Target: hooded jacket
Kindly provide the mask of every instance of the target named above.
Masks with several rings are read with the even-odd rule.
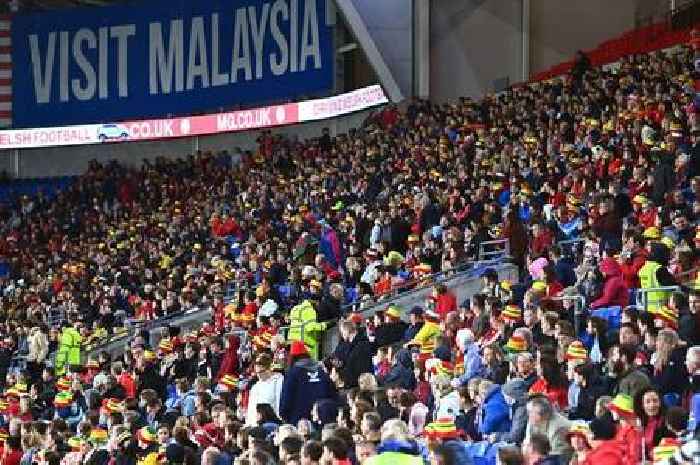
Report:
[[[599,270],[605,274],[605,282],[603,288],[602,295],[597,299],[591,303],[590,307],[594,309],[597,308],[613,306],[619,306],[623,308],[629,304],[629,292],[622,275],[622,271],[620,266],[614,258],[609,257],[602,260]]]
[[[478,344],[471,342],[464,352],[464,374],[459,379],[461,385],[465,385],[473,378],[483,376],[485,371]]]
[[[497,441],[517,444],[521,444],[525,436],[528,418],[526,407],[527,397],[527,387],[525,382],[521,379],[514,379],[504,385],[501,392],[515,401],[510,406],[510,412],[509,414],[511,425],[510,431],[506,432],[496,433],[496,437]]]
[[[319,363],[309,358],[304,358],[294,363],[285,376],[280,397],[280,416],[291,424],[296,424],[302,418],[311,419],[311,410],[315,402],[322,399],[334,399],[336,395],[336,390],[328,375],[321,367]]]
[[[397,353],[396,362],[392,367],[390,371],[382,381],[382,385],[391,385],[396,384],[403,389],[413,391],[416,386],[416,381],[413,369],[414,369],[411,353],[406,349],[402,349]]]
[[[504,398],[499,385],[495,384],[490,386],[486,393],[482,407],[482,414],[479,425],[479,432],[483,434],[488,434],[502,432],[510,432],[511,428],[510,413],[510,409]]]

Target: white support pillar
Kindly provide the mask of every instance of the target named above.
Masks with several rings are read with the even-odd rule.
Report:
[[[530,41],[531,43],[530,34],[530,0],[522,0],[522,22],[521,26],[522,32],[522,75],[521,77],[523,82],[528,82],[530,75]]]
[[[336,6],[341,13],[348,27],[352,33],[355,39],[361,46],[368,60],[378,77],[383,88],[391,101],[397,103],[401,101],[404,97],[395,79],[378,49],[358,11],[353,4],[351,0],[336,0]]]
[[[415,0],[413,7],[414,18],[413,23],[414,31],[413,38],[414,44],[413,62],[414,76],[416,81],[414,84],[414,91],[417,97],[424,99],[429,98],[430,90],[430,0]]]

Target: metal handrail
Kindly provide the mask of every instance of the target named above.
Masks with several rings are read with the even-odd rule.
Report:
[[[467,261],[448,269],[428,275],[420,279],[415,279],[407,281],[391,289],[392,290],[378,298],[355,302],[344,305],[340,310],[345,310],[344,313],[355,310],[359,307],[364,309],[379,306],[387,305],[387,301],[414,291],[419,291],[425,288],[427,283],[434,284],[463,275],[483,267],[496,266],[505,262],[510,257],[500,258],[487,260]]]
[[[650,303],[654,303],[658,305],[665,304],[667,299],[665,299],[662,301],[658,301],[650,302],[648,299],[648,294],[652,292],[662,292],[669,293],[682,290],[680,286],[660,286],[662,287],[646,288],[639,288],[636,293],[635,302],[637,308],[644,311],[647,311],[648,306]]]
[[[499,239],[495,240],[487,241],[480,242],[479,247],[478,256],[479,260],[484,260],[489,259],[486,257],[499,258],[505,258],[510,256],[510,244],[509,239]],[[486,251],[486,246],[493,247],[493,250]],[[504,248],[499,248],[502,244]]]
[[[551,297],[550,300],[563,302],[568,301],[572,301],[575,303],[574,310],[574,326],[575,334],[580,334],[583,328],[584,322],[583,316],[585,315],[586,301],[585,297],[579,294],[577,295],[563,295]]]
[[[484,267],[497,266],[508,261],[509,256],[500,258],[463,262],[449,269],[427,275],[421,279],[416,279],[404,282],[379,298],[351,303],[341,307],[341,313],[346,314],[359,308],[365,311],[370,309],[375,311],[381,306],[388,305],[392,300],[424,289],[423,283],[437,283],[467,274]],[[197,314],[209,311],[209,309],[182,311],[164,316],[153,320],[145,321],[134,320],[135,325],[129,326],[126,333],[114,335],[101,343],[91,347],[89,352],[99,351],[119,341],[127,341],[139,331],[145,330],[150,331],[160,327],[166,327],[168,323],[180,317]],[[327,321],[328,327],[332,327],[338,320]],[[502,244],[508,240],[499,240]]]

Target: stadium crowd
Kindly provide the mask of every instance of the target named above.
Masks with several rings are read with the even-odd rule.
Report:
[[[523,86],[476,101],[466,98],[448,105],[413,100],[403,111],[390,105],[347,134],[304,141],[263,132],[256,152],[199,153],[185,160],[160,159],[137,168],[96,163],[57,198],[25,197],[0,209],[5,229],[0,246],[9,273],[2,280],[0,371],[0,465],[57,464],[355,465],[418,464],[583,465],[700,464],[700,440],[696,432],[700,401],[700,293],[694,285],[700,239],[700,128],[692,50],[629,57],[613,70],[591,69],[583,57],[567,78]],[[483,243],[507,238],[510,258],[520,271],[520,282],[501,281],[495,269],[484,269],[482,291],[463,303],[431,275],[478,259]],[[118,357],[89,348],[137,321],[211,308],[212,321],[189,333],[175,328],[153,344],[147,334],[136,334]],[[382,303],[398,289],[433,286],[423,305],[407,308]],[[336,347],[322,347],[322,334],[336,323],[342,339]],[[359,311],[372,301],[382,309],[369,320]],[[632,305],[641,291],[643,308]],[[27,363],[12,362],[20,354]]]

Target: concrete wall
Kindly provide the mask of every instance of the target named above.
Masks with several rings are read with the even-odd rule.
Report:
[[[523,54],[522,33],[522,12],[524,3],[530,3],[530,36],[529,41],[530,73],[535,73],[572,58],[578,49],[590,49],[605,41],[633,28],[649,24],[652,17],[659,21],[670,6],[669,0],[599,0],[573,1],[549,0],[432,0],[430,12],[430,93],[433,100],[444,101],[463,96],[477,97],[494,90],[494,80],[508,77],[511,84],[522,81]]]
[[[547,0],[531,0],[531,35],[530,48],[531,64],[530,68],[532,73],[544,70],[554,65],[571,59],[576,51],[595,48],[599,44],[636,27],[647,24],[652,17],[661,18],[668,9],[670,2],[666,0],[597,0],[575,1]]]
[[[506,77],[512,82],[521,81],[522,59],[521,22],[522,10],[522,0],[432,0],[430,15],[430,87],[431,97],[438,101],[450,100],[462,96],[478,97],[487,91],[493,91],[493,81]]]
[[[377,47],[395,78],[404,96],[412,95],[413,84],[412,59],[412,0],[351,0],[360,15]]]
[[[187,138],[165,141],[113,144],[20,150],[19,155],[19,178],[29,178],[55,176],[76,175],[84,172],[90,160],[95,159],[101,162],[116,159],[127,165],[139,166],[145,158],[153,159],[159,156],[174,158],[184,157],[198,150],[217,150],[237,148],[250,149],[254,148],[259,131],[250,131],[195,138]],[[329,127],[331,134],[347,132],[351,128],[360,126],[369,113],[368,110],[329,120],[272,129],[273,133],[293,134],[302,139],[320,136],[323,127]],[[0,151],[0,171],[5,169],[12,175],[17,175],[14,168],[14,151]]]

